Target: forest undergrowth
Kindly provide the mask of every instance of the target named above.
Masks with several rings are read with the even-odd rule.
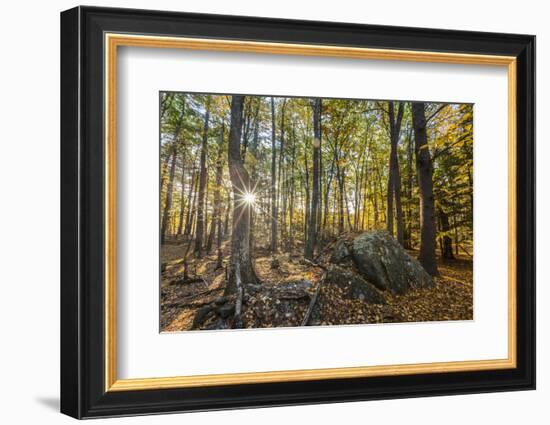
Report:
[[[395,295],[387,291],[379,291],[386,304],[375,304],[345,297],[338,293],[342,289],[334,285],[323,285],[320,290],[317,300],[319,321],[316,325],[341,325],[461,320],[473,320],[473,283],[472,260],[464,255],[448,260],[438,259],[439,276],[434,278],[435,285],[431,288],[413,289],[402,295]],[[163,268],[161,279],[161,332],[168,332],[192,330],[203,307],[227,301],[224,292],[227,283],[226,268],[230,248],[228,240],[222,244],[223,263],[221,268],[217,268],[217,254],[214,250],[198,259],[188,254],[188,261],[184,262],[188,244],[183,239],[166,241],[162,248],[161,257]],[[323,276],[322,264],[329,264],[330,254],[334,246],[334,242],[326,245],[317,258],[317,265],[303,259],[303,246],[298,243],[284,253],[272,254],[267,247],[254,249],[255,269],[263,287],[282,287],[290,282],[305,281],[311,283],[309,291],[312,297]],[[271,304],[279,301],[258,295],[245,297],[242,316],[243,328],[301,326],[308,307],[308,302],[295,303],[292,310],[280,316],[269,314]],[[408,254],[415,258],[418,252],[409,250]],[[187,266],[187,277],[183,278]],[[261,323],[257,322],[262,317]]]

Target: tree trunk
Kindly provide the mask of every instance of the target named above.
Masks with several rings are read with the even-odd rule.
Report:
[[[279,226],[280,228],[281,238],[284,243],[284,223],[285,217],[284,204],[281,209],[279,206],[283,199],[284,195],[283,191],[284,189],[284,175],[282,178],[283,167],[283,163],[285,143],[285,117],[286,99],[284,99],[281,108],[280,144],[279,151],[277,186],[276,195],[277,215],[275,215],[276,220],[279,220],[279,215],[281,211],[281,222]]]
[[[313,165],[311,207],[309,214],[308,235],[306,242],[304,256],[308,259],[313,260],[317,239],[317,223],[319,203],[320,187],[320,162],[321,140],[321,99],[317,98],[314,102],[313,107],[313,129],[314,131],[312,165]]]
[[[238,289],[237,284],[240,279],[244,284],[258,283],[250,252],[250,211],[251,205],[242,199],[243,195],[251,190],[249,176],[241,157],[240,146],[242,127],[242,120],[244,96],[232,96],[231,105],[231,121],[228,146],[228,156],[229,172],[232,185],[234,202],[233,215],[233,226],[231,242],[231,260],[229,266],[229,280],[224,294],[236,293]]]
[[[204,214],[205,202],[205,197],[207,174],[206,165],[207,147],[209,124],[209,115],[210,99],[207,99],[206,110],[204,121],[204,125],[201,150],[200,165],[199,187],[197,211],[197,221],[195,237],[195,247],[194,249],[196,257],[199,258],[202,256],[203,237],[205,224]]]
[[[185,180],[185,153],[182,153],[182,161],[181,180],[181,184],[180,207],[179,220],[178,224],[177,235],[178,237],[182,234],[184,218],[185,193],[184,189],[185,185],[184,186]]]
[[[224,238],[228,236],[229,230],[229,219],[231,208],[231,196],[228,190],[227,193],[227,202],[225,212],[224,229],[223,234]]]
[[[172,195],[175,171],[178,141],[183,123],[185,112],[185,104],[182,105],[181,113],[176,124],[171,145],[171,163],[169,175],[169,179],[164,210],[162,215],[161,226],[161,245],[164,244],[169,221],[169,217],[172,203]],[[162,189],[162,181],[161,183],[161,191]]]
[[[425,104],[422,102],[412,102],[412,112],[415,140],[416,165],[420,195],[420,213],[421,231],[419,261],[427,272],[433,276],[438,275],[435,250],[436,246],[436,234],[434,204],[433,185],[433,168],[432,161],[427,141],[427,135],[425,111]]]
[[[442,258],[447,260],[450,259],[454,259],[453,246],[452,238],[449,236],[450,230],[450,226],[448,214],[441,208],[439,208],[438,211],[439,218],[442,234],[443,232],[441,250]]]
[[[210,233],[208,239],[206,249],[207,253],[210,253],[213,243],[216,231],[217,230],[219,232],[221,220],[220,216],[221,202],[221,193],[220,193],[222,181],[222,170],[223,172],[222,161],[223,137],[224,129],[223,122],[222,124],[220,140],[218,151],[218,156],[216,166],[215,186],[214,195],[214,201],[213,210]],[[219,234],[218,239],[219,241]]]
[[[272,152],[271,163],[271,241],[270,248],[271,252],[276,252],[277,248],[277,214],[278,216],[276,201],[276,189],[277,185],[276,174],[276,144],[275,139],[276,129],[275,124],[276,126],[275,108],[274,99],[272,96],[271,101],[272,127],[271,138],[271,148]]]
[[[193,164],[193,170],[190,187],[189,186],[188,201],[188,207],[186,217],[186,222],[185,226],[184,235],[187,236],[191,235],[191,231],[193,218],[195,212],[196,190],[198,182],[196,166]]]
[[[400,135],[402,119],[404,110],[403,102],[399,103],[397,115],[395,117],[394,102],[388,102],[389,116],[390,142],[391,144],[389,172],[387,198],[388,231],[393,237],[393,199],[395,199],[395,216],[397,224],[397,240],[403,247],[404,241],[404,235],[403,216],[401,200],[401,180],[397,153]]]
[[[177,145],[175,139],[172,144],[171,161],[168,184],[167,189],[164,209],[163,212],[161,226],[161,245],[164,244],[168,227],[169,221],[169,217],[172,204],[172,197],[174,178],[175,174],[177,151]]]

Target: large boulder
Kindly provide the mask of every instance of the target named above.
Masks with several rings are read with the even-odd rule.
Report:
[[[381,290],[387,290],[395,294],[402,294],[411,289],[433,287],[433,281],[431,277],[416,260],[409,256],[400,244],[385,231],[367,231],[355,237],[351,246],[351,255],[357,268],[364,278]]]
[[[349,271],[344,270],[338,267],[332,266],[328,271],[325,280],[327,284],[332,284],[336,285],[345,291],[345,296],[352,299],[356,299],[374,304],[385,304],[385,300],[383,297],[373,285],[354,273]]]
[[[342,263],[351,258],[351,255],[348,248],[346,241],[340,238],[336,244],[332,252],[330,259],[330,263],[338,264]]]

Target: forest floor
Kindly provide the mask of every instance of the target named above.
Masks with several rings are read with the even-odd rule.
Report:
[[[408,322],[459,320],[473,320],[473,280],[472,259],[460,257],[454,260],[438,261],[439,274],[432,288],[412,290],[403,295],[393,295],[387,291],[379,292],[385,298],[386,304],[371,304],[355,299],[346,299],[333,291],[341,291],[337,286],[322,285],[318,300],[320,325],[339,325]],[[187,241],[169,241],[161,248],[161,261],[164,266],[161,281],[161,305],[160,326],[162,332],[193,330],[194,319],[200,309],[221,299],[226,285],[226,266],[229,253],[229,241],[224,242],[222,248],[224,266],[216,270],[217,256],[215,248],[200,259],[194,259],[191,252],[188,262],[189,281],[181,284],[184,268],[183,258],[188,247]],[[297,244],[292,251],[273,255],[267,249],[258,247],[254,251],[256,272],[263,285],[275,287],[286,283],[306,280],[312,283],[312,294],[323,274],[323,269],[303,261],[303,247]],[[243,326],[250,328],[259,327],[257,317],[269,308],[270,300],[260,297],[246,299],[243,309]],[[275,316],[261,322],[261,327],[279,327],[300,326],[308,306],[306,302],[295,304],[294,311],[279,318]],[[329,244],[317,260],[326,264],[333,244]],[[410,256],[416,257],[417,252],[409,251]]]

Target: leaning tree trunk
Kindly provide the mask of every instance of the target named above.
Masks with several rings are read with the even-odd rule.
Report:
[[[412,114],[415,138],[416,165],[420,195],[420,210],[421,234],[419,260],[426,271],[433,276],[438,275],[436,259],[436,233],[434,203],[433,186],[433,168],[432,161],[427,141],[427,136],[425,110],[425,104],[422,102],[412,102]]]
[[[198,191],[197,219],[195,243],[195,248],[194,250],[197,258],[202,257],[202,249],[205,226],[205,220],[204,216],[205,202],[206,184],[207,174],[206,165],[207,145],[209,125],[209,100],[207,100],[206,111],[204,121],[204,125],[202,142],[200,162],[199,193]]]
[[[249,175],[244,165],[240,150],[244,96],[233,96],[231,102],[231,122],[228,146],[228,156],[229,172],[232,185],[234,202],[231,247],[231,257],[229,267],[229,277],[227,286],[225,290],[226,295],[242,291],[240,284],[258,283],[258,279],[254,270],[250,249],[250,212],[251,204],[244,201],[243,196],[251,190]]]
[[[313,147],[313,168],[312,185],[311,208],[309,214],[308,234],[307,237],[304,254],[305,258],[312,260],[313,258],[316,245],[317,231],[317,223],[319,203],[320,187],[320,162],[321,140],[321,99],[317,98],[314,102],[313,107],[313,128],[314,132]]]

